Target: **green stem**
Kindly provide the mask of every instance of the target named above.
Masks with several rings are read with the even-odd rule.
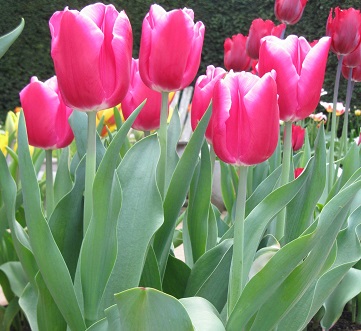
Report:
[[[348,148],[347,144],[348,140],[348,118],[351,100],[352,92],[353,88],[352,79],[352,68],[349,68],[348,82],[347,85],[346,101],[344,119],[342,134],[342,145],[341,154],[340,156],[341,158],[343,151],[345,156]]]
[[[53,179],[52,158],[52,150],[50,149],[46,151],[46,213],[48,221],[49,219],[54,207],[54,198],[53,183]]]
[[[237,194],[234,227],[234,238],[232,262],[230,272],[228,296],[228,314],[230,315],[236,304],[246,283],[247,279],[246,280],[247,275],[244,275],[243,265],[244,263],[244,231],[245,209],[246,200],[247,180],[247,175],[248,167],[244,166],[240,166],[239,171],[239,178]]]
[[[211,143],[210,148],[210,156],[211,166],[212,176],[213,176],[215,164],[216,159],[216,155],[214,151],[213,145]]]
[[[165,198],[166,184],[166,180],[167,158],[167,128],[168,106],[168,100],[169,92],[162,92],[162,101],[160,119],[160,127],[158,131],[161,152],[158,167],[158,184],[160,193],[163,199]]]
[[[282,168],[280,185],[278,186],[283,186],[289,182],[290,172],[291,161],[292,149],[292,122],[285,122],[284,131],[284,144],[283,149]],[[284,208],[278,215],[276,221],[275,232],[275,236],[279,241],[283,237],[285,228],[286,208]]]
[[[93,209],[92,192],[93,184],[95,176],[96,168],[96,112],[88,112],[88,123],[87,142],[86,165],[85,182],[84,205],[83,231],[84,236],[89,225],[91,218]]]
[[[336,74],[334,91],[333,102],[333,108],[331,120],[331,137],[329,153],[329,157],[328,178],[328,192],[330,192],[333,185],[334,179],[334,153],[336,133],[336,111],[338,95],[340,77],[341,73],[343,57],[343,55],[341,55],[338,61],[337,71]]]

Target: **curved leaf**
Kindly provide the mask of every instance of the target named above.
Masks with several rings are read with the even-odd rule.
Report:
[[[24,28],[25,22],[23,18],[22,18],[20,23],[15,29],[8,33],[0,37],[0,58],[4,57],[3,56],[6,52],[19,36],[23,30]]]

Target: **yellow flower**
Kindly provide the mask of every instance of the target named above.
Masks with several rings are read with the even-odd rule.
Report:
[[[6,157],[7,153],[6,147],[8,146],[8,142],[9,134],[7,131],[0,131],[0,148],[2,152]]]
[[[19,112],[15,113],[12,111],[8,111],[5,122],[5,131],[6,131],[11,135],[15,132],[17,131],[19,118],[20,113]]]
[[[355,116],[361,116],[361,110],[360,109],[356,109],[358,110],[355,110]]]
[[[97,112],[97,120],[96,125],[98,126],[99,123],[104,116],[103,127],[102,131],[100,136],[104,137],[108,134],[107,133],[106,127],[108,127],[109,131],[112,132],[116,129],[116,124],[114,116],[114,108],[109,108]],[[121,107],[120,103],[119,105],[115,107],[117,108],[121,116],[123,122],[125,120],[121,111]]]

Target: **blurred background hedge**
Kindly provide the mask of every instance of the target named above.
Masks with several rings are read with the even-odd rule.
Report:
[[[21,17],[25,18],[25,29],[20,37],[5,56],[0,60],[0,119],[3,120],[7,111],[19,105],[18,93],[29,81],[31,76],[36,76],[41,80],[46,80],[54,74],[53,64],[50,55],[50,35],[47,21],[56,10],[63,10],[66,5],[71,9],[80,9],[95,1],[87,0],[37,0],[33,1],[23,0],[10,1],[0,0],[1,15],[0,24],[0,35],[6,33],[18,25]],[[226,38],[238,33],[248,34],[249,27],[253,19],[259,17],[276,21],[273,8],[275,0],[238,0],[218,1],[200,0],[186,1],[160,0],[156,2],[161,5],[167,10],[186,7],[194,9],[195,15],[195,21],[202,20],[206,27],[205,41],[202,56],[202,61],[199,74],[204,74],[207,65],[223,66],[223,43]],[[325,27],[330,8],[338,6],[342,8],[354,7],[358,9],[361,3],[357,0],[342,1],[320,0],[309,0],[300,23],[287,28],[286,35],[291,33],[305,36],[310,41],[321,38],[325,33]],[[150,6],[154,1],[141,0],[123,1],[109,1],[105,0],[104,3],[113,3],[118,10],[124,9],[132,23],[134,38],[133,57],[138,57],[142,21]],[[333,85],[336,65],[336,56],[330,52],[326,76],[325,87],[329,94],[321,99],[332,102]],[[356,85],[352,106],[361,107],[360,96],[361,88]],[[340,102],[345,100],[346,80],[342,79],[340,89]]]

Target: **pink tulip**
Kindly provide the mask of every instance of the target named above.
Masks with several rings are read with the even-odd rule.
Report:
[[[136,108],[146,99],[147,100],[144,106],[134,122],[132,128],[139,130],[148,131],[158,129],[160,124],[161,95],[162,94],[149,88],[144,84],[140,76],[139,69],[139,60],[133,59],[132,63],[130,87],[127,94],[121,104],[124,117],[126,120]]]
[[[72,141],[74,137],[72,130],[67,120],[73,111],[65,105],[59,90],[56,76],[53,77],[44,82],[39,81],[36,76],[31,78],[31,82],[20,92],[20,97],[21,105],[23,109],[26,123],[29,144],[35,147],[46,149],[56,149],[68,146]]]
[[[199,76],[195,84],[194,93],[192,101],[191,114],[191,124],[193,132],[206,111],[208,107],[213,96],[213,90],[216,83],[218,81],[224,77],[226,73],[224,69],[219,67],[215,68],[215,67],[211,65],[207,67],[206,75]],[[212,123],[213,117],[212,115],[205,133],[206,139],[210,144],[212,140]]]
[[[301,149],[304,143],[305,135],[305,129],[300,126],[292,124],[292,147],[293,151],[297,151],[297,150]]]
[[[273,36],[265,37],[261,45],[258,69],[261,76],[273,69],[277,71],[277,87],[279,98],[280,119],[284,121],[297,121],[308,117],[316,108],[320,99],[320,95],[323,83],[328,54],[331,41],[330,37],[322,37],[314,47],[311,47],[305,38],[292,35],[283,40]]]
[[[224,63],[227,70],[242,71],[246,71],[250,69],[251,59],[246,52],[246,45],[247,37],[240,33],[231,37],[233,38],[227,38],[224,43]]]
[[[338,7],[334,8],[335,16],[333,18],[333,9],[331,8],[327,22],[326,29],[326,35],[332,37],[331,50],[338,55],[346,55],[350,53],[355,50],[360,43],[361,39],[361,16],[360,11],[353,8],[343,10]]]
[[[259,52],[261,41],[263,37],[271,35],[279,37],[283,34],[286,28],[286,24],[281,24],[277,26],[270,20],[265,21],[260,18],[253,20],[253,21],[250,27],[248,37],[246,44],[246,50],[249,56],[254,59],[259,59]]]
[[[301,18],[305,7],[307,2],[307,0],[277,0],[275,1],[274,10],[275,14],[278,20],[282,22],[283,23],[291,25],[296,24]]]
[[[128,18],[124,11],[119,13],[113,5],[106,5],[98,3],[86,7],[79,12],[75,10],[70,10],[66,7],[64,11],[54,13],[49,22],[52,39],[51,52],[61,92],[67,105],[82,111],[97,111],[118,105],[124,97],[129,86],[133,39],[131,26]]]
[[[294,177],[295,179],[300,176],[304,169],[305,168],[296,168],[294,171]]]
[[[352,81],[357,82],[361,82],[361,65],[358,66],[353,68],[352,69]],[[348,79],[349,73],[350,68],[345,66],[342,66],[342,73],[345,79]]]
[[[263,162],[272,155],[277,145],[279,130],[279,114],[277,100],[277,87],[274,78],[275,72],[265,74],[262,78],[247,72],[235,73],[231,71],[224,79],[220,79],[214,87],[213,100],[213,136],[212,138],[214,150],[218,157],[224,162],[236,165],[252,165]]]
[[[185,8],[167,12],[160,6],[155,4],[150,7],[150,11],[143,20],[141,40],[139,55],[139,64],[140,74],[145,84],[150,88],[157,91],[166,92],[174,91],[182,89],[186,87],[192,82],[196,75],[200,64],[205,28],[202,22],[194,23],[194,14],[192,10]]]
[[[347,67],[350,68],[354,68],[360,65],[361,65],[361,42],[359,45],[354,51],[343,57],[342,65]]]

